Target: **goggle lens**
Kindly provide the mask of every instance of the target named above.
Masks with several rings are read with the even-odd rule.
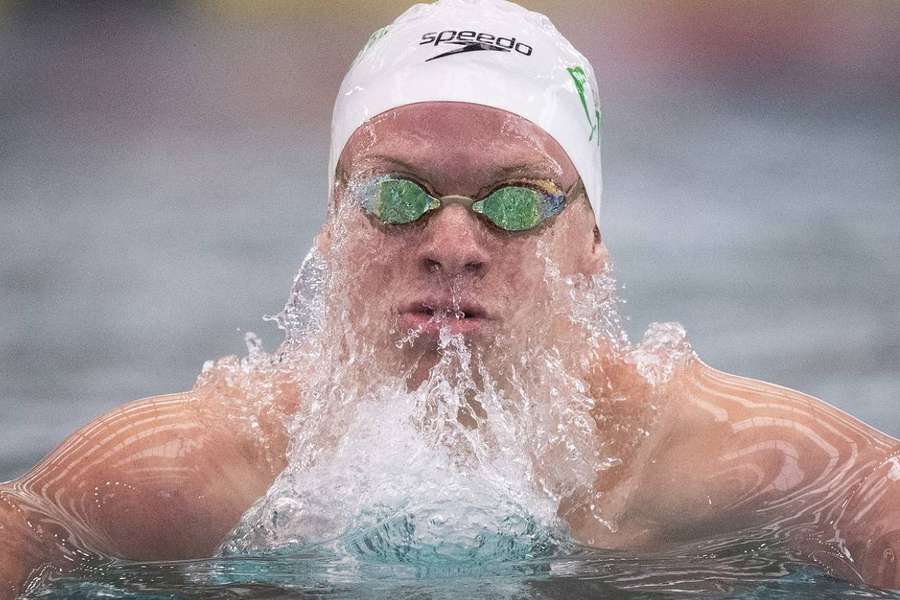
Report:
[[[512,185],[500,188],[485,198],[471,204],[472,211],[482,215],[499,228],[508,231],[522,231],[534,228],[550,217],[561,212],[565,202],[565,194],[555,194],[528,187]],[[386,177],[374,181],[365,187],[362,202],[365,209],[386,224],[401,225],[416,221],[428,212],[441,207],[441,201],[428,194],[421,186],[410,180]]]
[[[534,189],[509,185],[494,192],[484,199],[475,203],[472,207],[474,211],[484,215],[494,224],[502,229],[510,231],[523,231],[537,226],[543,219],[540,208],[543,194]]]
[[[399,179],[385,179],[376,183],[374,188],[367,196],[370,200],[367,204],[366,209],[387,224],[401,225],[412,222],[420,218],[428,211],[438,207],[439,203],[420,187],[412,181]]]

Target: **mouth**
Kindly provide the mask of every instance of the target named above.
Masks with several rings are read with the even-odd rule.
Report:
[[[443,328],[453,334],[471,335],[480,332],[487,327],[491,320],[485,310],[480,305],[473,303],[455,303],[447,301],[433,300],[427,300],[406,305],[400,312],[400,324],[407,329],[415,330],[418,334],[428,336],[437,336]]]

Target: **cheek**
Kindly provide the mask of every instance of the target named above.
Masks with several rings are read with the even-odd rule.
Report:
[[[582,242],[583,228],[567,220],[558,220],[553,227],[545,229],[540,236],[507,245],[500,254],[505,258],[497,262],[497,271],[494,284],[511,323],[515,327],[527,326],[530,330],[537,324],[535,320],[540,317],[541,321],[558,310],[561,279],[581,272],[582,254],[585,250]]]
[[[593,243],[593,223],[579,215],[571,214],[569,219],[563,220],[552,231],[546,240],[546,247],[548,255],[562,277],[567,277],[584,273],[587,263],[586,259],[592,251]]]
[[[538,251],[538,245],[532,240],[517,247],[508,247],[500,254],[501,258],[495,262],[493,282],[499,299],[511,321],[517,321],[524,315],[532,315],[534,307],[547,298],[547,287],[545,281],[545,263]]]
[[[365,222],[365,227],[358,229],[357,234],[348,240],[339,258],[341,270],[343,274],[338,293],[346,295],[354,306],[371,308],[382,307],[394,296],[408,276],[410,265],[403,258],[410,256],[412,251],[410,242],[394,236],[389,236]]]

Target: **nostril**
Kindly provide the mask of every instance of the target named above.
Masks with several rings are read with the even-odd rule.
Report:
[[[428,272],[436,272],[440,271],[441,267],[440,262],[429,258],[423,258],[423,264],[425,268]]]
[[[465,270],[470,273],[474,274],[478,274],[482,271],[484,267],[484,263],[479,261],[472,261],[474,262],[469,262],[465,264]]]

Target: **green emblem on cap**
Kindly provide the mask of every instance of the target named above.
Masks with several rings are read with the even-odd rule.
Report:
[[[387,25],[373,32],[369,37],[365,45],[359,52],[351,64],[351,69],[353,68],[375,43],[380,39],[389,31],[390,25]]]
[[[589,88],[587,77],[582,66],[574,66],[566,68],[573,80],[579,95],[581,103],[590,127],[589,141],[593,139],[596,132],[596,143],[600,145],[600,134],[599,130],[601,118],[601,112],[598,107],[599,103],[596,96],[592,95],[594,110],[594,115],[592,116],[587,103],[585,87]]]

